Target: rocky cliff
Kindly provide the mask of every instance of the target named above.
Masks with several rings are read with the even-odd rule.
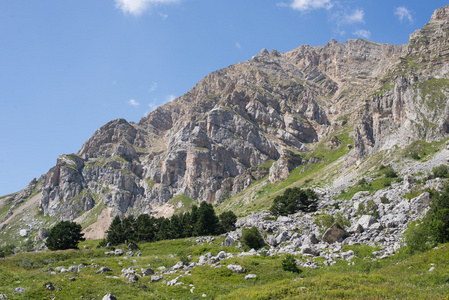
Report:
[[[300,165],[313,162],[313,158],[306,159],[308,152],[324,141],[337,144],[336,133],[349,132],[353,139],[353,148],[345,159],[346,167],[362,162],[366,156],[396,146],[403,147],[418,139],[435,140],[446,138],[449,132],[449,41],[449,5],[436,11],[425,27],[411,34],[409,44],[399,46],[375,43],[360,39],[348,40],[344,45],[334,40],[323,46],[313,47],[305,45],[286,53],[264,50],[250,60],[212,73],[200,81],[186,94],[155,110],[136,124],[122,119],[112,121],[97,130],[76,154],[60,155],[55,166],[32,185],[39,197],[39,209],[45,216],[72,220],[94,209],[110,208],[112,215],[150,213],[156,207],[179,195],[185,195],[196,201],[220,202],[239,193],[254,182],[268,175],[271,182],[277,182],[287,178],[291,171]],[[29,188],[20,194],[29,194]]]

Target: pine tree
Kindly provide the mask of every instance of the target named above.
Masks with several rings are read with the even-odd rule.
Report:
[[[122,226],[122,222],[119,216],[116,216],[113,220],[108,229],[106,232],[107,234],[107,242],[113,245],[117,245],[125,242],[125,240],[124,231]]]
[[[129,243],[133,243],[137,242],[136,231],[136,221],[134,217],[135,216],[130,215],[130,216],[124,218],[122,222],[123,233],[124,235],[124,242]]]
[[[219,225],[219,220],[215,213],[214,209],[212,205],[202,201],[198,210],[198,220],[195,227],[196,230],[199,235],[213,235],[218,233]]]
[[[143,214],[138,216],[136,220],[136,236],[138,241],[153,241],[155,237],[154,225],[155,219],[154,217],[151,217],[147,214]]]
[[[236,228],[235,224],[237,220],[237,216],[231,211],[226,211],[219,215],[220,225],[220,232],[223,233],[229,232],[235,230]]]
[[[81,225],[74,222],[68,221],[64,221],[57,223],[54,227],[50,229],[46,242],[46,246],[51,250],[78,249],[78,243],[85,240],[81,231]]]

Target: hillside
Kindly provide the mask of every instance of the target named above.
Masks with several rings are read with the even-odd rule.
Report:
[[[348,209],[357,202],[378,201],[385,194],[399,211],[407,194],[414,192],[416,197],[427,188],[440,188],[440,182],[424,182],[434,167],[447,163],[446,141],[449,133],[449,64],[449,5],[435,11],[428,24],[410,35],[409,43],[404,45],[379,44],[360,39],[340,43],[334,40],[323,46],[313,47],[306,45],[285,53],[264,50],[249,60],[212,73],[196,84],[189,92],[154,111],[136,123],[120,119],[111,121],[96,131],[77,153],[61,155],[54,167],[17,193],[0,198],[0,227],[1,247],[11,243],[21,245],[31,240],[42,241],[46,230],[59,220],[74,220],[82,225],[87,238],[102,238],[113,217],[145,213],[168,216],[187,209],[194,203],[205,201],[215,204],[219,212],[230,208],[242,217],[267,209],[274,198],[290,186],[311,186],[320,194],[321,210],[337,202],[340,208],[325,214],[341,213],[353,224],[357,222],[356,208]],[[380,165],[389,166],[399,175],[397,180],[378,180]],[[417,213],[405,219],[405,224],[393,236],[397,239],[406,224],[421,216]],[[355,185],[362,178],[372,184],[368,187]],[[318,236],[318,228],[307,228]],[[357,191],[369,192],[354,197]],[[383,224],[381,213],[377,222]],[[353,202],[342,203],[347,198]]]

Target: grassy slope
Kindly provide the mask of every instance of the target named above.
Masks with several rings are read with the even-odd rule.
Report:
[[[449,243],[426,253],[408,257],[397,255],[382,261],[371,261],[371,254],[373,249],[367,246],[345,246],[345,250],[352,248],[358,257],[354,259],[354,266],[342,261],[333,266],[316,269],[306,269],[300,274],[283,271],[281,267],[282,257],[263,257],[257,256],[226,259],[222,264],[240,264],[248,270],[246,274],[233,274],[226,268],[215,269],[209,266],[200,266],[192,269],[190,276],[184,275],[178,279],[184,285],[167,287],[163,282],[149,283],[149,277],[140,278],[138,284],[128,284],[124,277],[112,278],[120,275],[122,268],[132,267],[140,272],[140,268],[150,266],[155,269],[161,266],[171,267],[179,260],[176,254],[183,253],[193,256],[193,261],[197,261],[199,256],[210,251],[216,255],[221,249],[235,254],[238,249],[219,246],[220,238],[211,245],[205,244],[196,245],[194,239],[165,241],[140,245],[143,255],[126,259],[122,257],[106,257],[104,253],[105,249],[93,249],[99,241],[85,241],[92,249],[19,254],[0,260],[0,294],[5,294],[11,299],[78,299],[82,297],[90,299],[101,299],[106,293],[111,292],[120,299],[204,299],[201,295],[206,294],[206,299],[325,299],[351,298],[356,299],[440,299],[448,295],[449,287]],[[59,266],[69,267],[81,263],[89,265],[78,273],[59,273],[52,275],[47,271]],[[114,271],[103,274],[94,274],[98,268],[91,268],[92,263],[111,268]],[[26,287],[26,292],[20,295],[12,292],[15,287]],[[258,278],[251,280],[244,280],[244,276],[251,273],[256,274]],[[185,272],[164,276],[164,280],[174,279]],[[51,282],[57,289],[53,291],[46,290],[44,285]],[[195,286],[194,293],[190,292],[190,283]],[[433,266],[435,271],[428,271]],[[69,281],[72,276],[76,281]],[[176,255],[172,259],[169,254]]]

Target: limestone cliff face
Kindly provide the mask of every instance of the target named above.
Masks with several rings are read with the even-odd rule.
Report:
[[[334,40],[325,45],[317,47],[303,46],[286,53],[264,50],[250,60],[212,73],[200,81],[189,92],[170,103],[158,108],[136,124],[122,119],[112,121],[97,130],[77,154],[64,155],[59,158],[56,166],[40,179],[41,198],[39,208],[47,215],[68,219],[74,219],[101,202],[112,209],[114,215],[137,214],[151,211],[153,205],[165,203],[175,196],[182,194],[199,201],[218,202],[241,191],[253,182],[269,174],[270,181],[275,182],[286,178],[291,170],[304,162],[299,154],[306,152],[318,142],[331,137],[333,132],[345,124],[353,126],[354,147],[347,159],[347,164],[359,162],[368,154],[397,145],[405,145],[421,137],[431,140],[447,136],[449,116],[448,98],[449,88],[448,6],[436,11],[431,20],[424,28],[413,33],[408,44],[398,46],[374,43],[360,39],[348,40],[344,45]],[[268,161],[275,161],[270,168],[257,167]]]

